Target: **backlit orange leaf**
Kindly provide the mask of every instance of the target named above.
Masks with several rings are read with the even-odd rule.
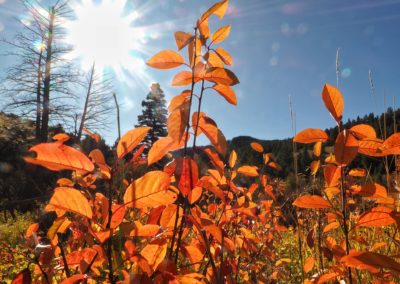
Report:
[[[211,38],[211,44],[217,44],[221,42],[228,37],[231,29],[232,28],[228,25],[229,26],[224,26],[220,28],[214,32]]]
[[[308,128],[298,133],[293,139],[293,141],[299,143],[308,144],[318,142],[325,142],[328,140],[328,136],[324,130],[312,128]]]
[[[13,279],[11,283],[12,284],[31,284],[32,282],[31,272],[30,272],[29,268],[25,268],[25,269],[18,273]]]
[[[156,207],[161,205],[165,205],[173,203],[177,197],[177,193],[168,190],[170,183],[170,177],[167,173],[160,171],[152,171],[147,173],[142,177],[136,180],[128,186],[124,195],[124,202],[126,206],[135,208]]]
[[[371,198],[386,198],[388,197],[386,188],[383,186],[377,183],[372,183],[374,184],[368,184],[358,185],[351,187],[351,191],[353,194],[357,194],[364,197]]]
[[[174,110],[169,116],[167,120],[167,124],[168,134],[176,143],[180,143],[182,140],[185,133],[186,127],[188,120],[189,103],[185,103],[179,107]]]
[[[311,175],[316,175],[316,174],[318,171],[320,167],[320,160],[315,160],[317,161],[312,161],[311,166],[310,164],[310,169]]]
[[[199,120],[199,126],[204,134],[205,134],[215,148],[221,155],[225,155],[227,148],[227,143],[225,137],[221,131],[214,124],[209,122],[209,119],[204,118],[206,117],[201,117]]]
[[[377,137],[374,129],[372,126],[365,124],[359,124],[350,128],[350,132],[358,139],[361,140],[367,138],[373,139]]]
[[[205,61],[206,60],[208,68],[209,67],[218,67],[222,68],[224,67],[224,63],[220,57],[216,54],[215,53],[210,51],[209,53],[208,51],[204,57]]]
[[[130,232],[130,236],[135,237],[152,237],[158,234],[160,230],[160,226],[154,224],[150,224],[142,225],[139,221],[135,221],[135,228]]]
[[[208,18],[201,20],[200,18],[197,22],[197,26],[199,30],[200,34],[204,39],[208,39],[210,35],[210,31],[208,22]]]
[[[293,206],[294,205],[301,208],[317,209],[332,208],[331,204],[320,196],[314,195],[305,195],[300,197],[299,197],[293,202]]]
[[[175,32],[175,38],[178,49],[179,50],[180,50],[186,46],[192,41],[194,40],[194,36],[190,33],[178,31],[179,32]]]
[[[133,150],[144,139],[150,129],[149,127],[140,127],[138,128],[132,129],[122,136],[117,146],[117,155],[119,159],[121,158]]]
[[[61,143],[62,143],[69,140],[70,138],[70,136],[64,133],[60,133],[55,135],[52,137],[52,139],[57,141]]]
[[[226,101],[233,105],[237,105],[237,98],[235,93],[232,88],[228,87],[230,86],[219,84],[217,84],[212,87],[217,93],[224,97]]]
[[[313,282],[316,284],[321,284],[328,283],[328,282],[333,280],[337,278],[338,277],[338,273],[334,272],[330,272],[323,274],[317,277],[316,281]]]
[[[233,64],[233,60],[230,54],[224,49],[220,47],[215,50],[216,53],[226,65],[231,65]]]
[[[367,173],[365,169],[359,168],[354,168],[356,169],[352,169],[349,171],[349,175],[355,177],[365,177]]]
[[[304,267],[303,268],[305,273],[306,273],[310,272],[313,268],[315,263],[315,259],[311,256],[307,258],[304,263]]]
[[[319,157],[320,157],[321,153],[322,146],[322,142],[320,141],[318,142],[316,142],[313,147],[313,152],[314,156]]]
[[[78,274],[74,275],[63,280],[60,284],[75,284],[79,283],[84,279],[85,279],[86,276],[83,274]]]
[[[384,155],[399,155],[400,153],[400,133],[395,133],[385,140],[380,148],[382,151]]]
[[[390,270],[399,273],[400,271],[400,264],[393,259],[385,255],[380,254],[372,252],[361,252],[353,250],[348,254],[350,255],[344,256],[341,260],[346,266],[363,270],[367,270],[373,273],[378,273],[382,269]]]
[[[83,173],[90,172],[94,170],[94,166],[90,159],[86,157],[83,153],[73,148],[58,142],[52,143],[44,143],[33,146],[29,150],[37,153],[36,158],[26,157],[24,158],[26,162],[42,166],[54,171],[67,170],[74,170]]]
[[[191,191],[193,187],[197,184],[199,176],[199,170],[195,161],[189,158],[185,157],[184,158],[180,158],[177,162],[176,171],[175,170],[176,175],[179,180],[178,186],[180,191],[184,197],[187,197]]]
[[[89,157],[97,164],[106,164],[105,158],[102,152],[98,149],[94,149],[89,153]]]
[[[358,152],[358,140],[347,130],[343,130],[343,131],[339,133],[335,142],[334,152],[335,154],[335,158],[336,162],[340,164],[345,166],[349,164],[353,161],[356,156]]]
[[[183,64],[184,64],[184,58],[178,53],[174,51],[170,50],[165,50],[158,53],[148,60],[146,64],[150,66],[151,67],[159,69],[169,69],[177,67]]]
[[[147,245],[143,248],[140,254],[145,258],[153,271],[156,271],[160,263],[164,260],[167,250],[167,242],[165,241],[159,241]]]
[[[192,76],[193,76],[191,71],[182,71],[175,75],[175,76],[172,81],[172,86],[183,86],[192,84],[192,80],[193,80]]]
[[[237,154],[235,150],[232,150],[232,152],[230,154],[228,162],[229,166],[231,169],[235,167],[234,166],[236,165],[237,158]]]
[[[176,109],[180,107],[189,101],[190,95],[191,95],[191,91],[189,90],[185,90],[180,94],[176,96],[173,97],[169,104],[168,109],[169,113],[171,113]]]
[[[182,145],[175,142],[175,141],[172,137],[168,136],[166,137],[162,137],[160,138],[153,144],[148,153],[148,165],[150,165],[157,162],[165,156],[169,151],[173,151],[180,148]]]
[[[377,206],[379,207],[372,208],[370,211],[363,214],[358,221],[357,226],[366,227],[380,227],[390,225],[396,222],[396,220],[392,217],[391,212],[392,214],[393,210],[389,208],[381,206]]]
[[[333,221],[335,222],[332,222],[326,225],[323,230],[323,233],[326,233],[331,231],[340,227],[340,225],[338,221]]]
[[[224,68],[215,67],[208,69],[204,77],[205,80],[219,84],[231,86],[235,85],[239,83],[239,81],[235,74],[231,71]]]
[[[342,117],[343,110],[344,104],[342,95],[339,90],[335,87],[331,85],[327,84],[325,84],[322,91],[322,98],[326,107],[338,124],[341,121]]]
[[[203,14],[200,19],[202,21],[206,20],[207,19],[213,14],[217,15],[221,19],[223,18],[228,7],[229,0],[224,0],[215,4],[211,7],[205,12]]]
[[[189,259],[192,264],[197,264],[203,259],[204,255],[204,254],[198,247],[191,245],[189,245],[184,247],[185,254]]]
[[[207,154],[215,168],[221,173],[223,173],[224,169],[224,164],[220,158],[219,159],[218,153],[215,152],[209,148],[206,148],[202,150]]]
[[[239,173],[247,176],[254,177],[258,176],[258,167],[256,166],[249,166],[245,165],[240,167],[237,169],[238,174]]]
[[[176,216],[177,205],[173,204],[170,204],[166,206],[166,207],[163,211],[160,218],[160,225],[164,228],[166,228],[173,229],[175,224]],[[179,225],[183,214],[183,210],[182,207],[179,207],[178,221],[177,224]]]
[[[73,188],[62,187],[54,189],[54,193],[44,211],[56,211],[56,213],[64,211],[67,211],[76,213],[86,217],[90,219],[92,218],[92,210],[90,205],[86,197],[79,191]]]
[[[261,144],[256,142],[251,142],[253,143],[250,143],[251,148],[256,151],[262,153],[264,152],[264,149],[262,145]]]

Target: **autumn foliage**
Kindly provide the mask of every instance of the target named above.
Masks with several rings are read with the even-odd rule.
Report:
[[[391,283],[400,276],[400,264],[397,260],[399,249],[397,226],[400,222],[400,216],[393,208],[394,199],[390,198],[385,187],[369,180],[365,169],[351,169],[351,163],[360,153],[378,158],[400,153],[400,137],[396,134],[381,141],[369,125],[358,125],[349,129],[342,129],[343,97],[336,87],[326,84],[322,90],[322,100],[340,130],[331,153],[327,154],[323,148],[329,137],[323,130],[311,128],[299,132],[293,139],[294,143],[313,144],[314,161],[310,166],[311,174],[324,179],[319,191],[305,192],[290,201],[294,207],[291,213],[283,213],[284,188],[265,173],[268,168],[279,170],[279,165],[260,143],[254,142],[249,146],[262,157],[263,166],[239,165],[236,151],[229,151],[226,139],[217,123],[202,110],[202,100],[204,96],[217,94],[234,106],[237,102],[234,86],[240,82],[230,68],[234,61],[229,52],[218,45],[226,40],[232,29],[228,25],[210,31],[209,17],[223,18],[228,6],[228,0],[224,0],[210,7],[198,20],[193,32],[175,32],[176,50],[161,50],[147,61],[148,66],[158,69],[183,68],[172,78],[172,85],[187,88],[171,99],[167,124],[168,136],[160,138],[150,149],[147,157],[143,156],[141,143],[149,130],[145,127],[130,130],[121,137],[116,148],[113,164],[108,164],[100,150],[95,149],[87,156],[77,149],[66,145],[68,135],[58,135],[53,143],[43,143],[30,148],[37,156],[25,158],[27,162],[55,171],[71,170],[71,178],[61,178],[44,210],[58,215],[45,235],[39,236],[39,224],[31,224],[26,233],[26,239],[34,254],[34,270],[22,269],[12,283],[55,283],[300,283],[357,282]],[[144,164],[151,165],[165,157],[171,161],[161,170],[149,171],[138,177],[135,171]],[[199,168],[194,149],[203,151],[212,166],[206,170]],[[213,147],[198,147],[195,140],[203,134]],[[250,184],[247,188],[239,185],[244,179]],[[170,154],[177,150],[183,155]],[[283,242],[287,235],[291,242]]]

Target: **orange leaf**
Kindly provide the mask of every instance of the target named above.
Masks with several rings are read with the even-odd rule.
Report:
[[[330,273],[326,273],[319,276],[318,277],[315,282],[312,282],[316,284],[321,284],[326,283],[332,280],[337,278],[338,274],[339,273],[333,272],[328,272]]]
[[[230,154],[228,162],[229,166],[231,169],[234,168],[235,165],[237,160],[237,154],[235,150],[232,150],[232,152]]]
[[[170,50],[165,50],[160,52],[155,55],[149,60],[145,63],[151,67],[159,69],[169,69],[177,67],[183,64],[184,64],[184,58],[178,53],[174,51]]]
[[[315,263],[315,259],[312,256],[308,257],[305,261],[304,266],[303,268],[305,273],[306,273],[310,272],[313,268]]]
[[[335,87],[328,84],[325,84],[323,89],[322,92],[322,98],[328,110],[336,121],[337,121],[338,124],[341,120],[342,118],[343,109],[344,105],[343,98],[339,90]]]
[[[228,0],[224,0],[215,4],[205,12],[203,14],[200,19],[200,21],[203,21],[207,19],[213,14],[217,15],[221,19],[223,18],[228,7]]]
[[[173,151],[181,147],[181,145],[176,143],[172,137],[168,136],[166,137],[162,137],[157,140],[152,146],[149,151],[148,156],[148,165],[150,165],[158,161],[164,157],[169,151]]]
[[[158,234],[160,230],[160,226],[154,224],[150,224],[142,225],[139,221],[135,221],[135,229],[134,229],[130,232],[130,236],[133,237],[152,237]]]
[[[215,50],[216,53],[226,65],[231,65],[233,64],[233,60],[230,54],[224,49],[220,47]]]
[[[117,148],[117,155],[119,159],[121,158],[133,150],[145,137],[150,129],[149,127],[138,127],[140,128],[136,128],[129,131],[124,135],[122,137],[118,143]]]
[[[78,274],[74,275],[63,280],[60,284],[73,284],[80,283],[84,278],[85,280],[85,275],[83,274]]]
[[[73,188],[61,187],[54,189],[54,193],[44,211],[57,211],[59,210],[64,211],[68,211],[76,213],[86,217],[90,219],[92,218],[92,210],[88,201],[86,197],[79,191]]]
[[[201,128],[198,127],[198,120],[202,117],[206,117],[206,114],[204,112],[200,112],[200,113],[196,111],[197,112],[193,112],[192,117],[192,128],[194,133],[198,136],[202,134],[202,132]]]
[[[201,117],[199,120],[199,126],[204,134],[205,134],[215,148],[221,155],[225,155],[227,148],[227,143],[225,137],[221,131],[217,128],[215,124],[211,123],[209,119],[205,117]]]
[[[379,227],[386,226],[392,224],[396,222],[394,218],[390,214],[394,211],[391,209],[386,207],[380,206],[373,208],[368,212],[367,212],[360,216],[360,218],[357,224],[357,226],[366,227]]]
[[[205,80],[219,84],[231,86],[235,85],[239,83],[239,81],[235,74],[231,71],[227,69],[223,68],[215,67],[213,67],[208,70],[207,71],[204,77]]]
[[[299,143],[308,144],[318,142],[325,142],[328,140],[328,136],[324,131],[320,129],[308,128],[298,133],[293,139],[293,141]]]
[[[206,60],[208,68],[209,67],[218,67],[222,68],[224,67],[224,63],[220,57],[216,54],[211,51],[209,53],[208,51],[204,57],[205,61]]]
[[[313,160],[310,166],[311,175],[316,175],[316,174],[318,171],[320,167],[320,160],[315,160],[314,162]]]
[[[354,168],[356,169],[352,169],[349,171],[349,175],[355,177],[365,177],[367,173],[365,169],[359,168]]]
[[[220,158],[219,159],[218,153],[217,153],[213,151],[209,148],[205,148],[203,151],[207,154],[215,168],[221,173],[224,172],[224,164]]]
[[[61,143],[62,143],[69,140],[70,138],[67,134],[63,133],[61,133],[54,135],[52,138],[52,139],[57,141]]]
[[[210,35],[210,31],[208,23],[208,18],[207,18],[203,20],[199,19],[197,22],[197,26],[199,30],[200,34],[204,39],[208,39]]]
[[[65,145],[58,142],[52,143],[44,143],[36,145],[30,148],[29,151],[33,151],[37,153],[37,158],[26,157],[24,158],[26,162],[42,166],[54,171],[67,170],[74,170],[83,173],[90,172],[94,170],[94,166],[90,159],[86,157],[83,153],[71,147]]]
[[[393,259],[385,255],[380,254],[372,252],[360,252],[352,250],[348,255],[341,258],[341,262],[343,262],[346,266],[363,270],[367,270],[374,274],[379,273],[380,269],[385,269],[397,272],[398,274],[400,271],[400,264]]]
[[[238,174],[239,173],[247,176],[254,177],[258,176],[258,167],[254,166],[249,166],[245,165],[240,167],[237,169]]]
[[[180,94],[172,98],[168,107],[168,109],[169,113],[173,112],[176,109],[180,107],[189,101],[189,99],[191,92],[190,90],[185,90]]]
[[[164,260],[167,250],[167,243],[166,241],[162,241],[157,243],[157,242],[150,244],[146,245],[142,250],[140,254],[145,258],[153,271],[156,271],[160,263]]]
[[[187,197],[198,181],[199,170],[195,161],[189,158],[183,157],[185,158],[179,158],[177,162],[176,171],[175,171],[177,179],[179,179],[179,183],[178,186],[180,191],[184,197]]]
[[[180,50],[186,46],[191,42],[194,40],[194,36],[190,33],[178,31],[178,32],[175,33],[175,38],[178,49],[179,50]]]
[[[394,133],[388,138],[384,141],[380,149],[382,150],[384,155],[399,155],[400,153],[400,133]]]
[[[300,197],[299,197],[293,202],[293,206],[294,205],[301,208],[318,209],[331,208],[331,204],[320,196],[314,195],[305,195]]]
[[[339,228],[340,225],[339,222],[335,221],[333,222],[332,222],[325,226],[323,230],[323,233],[326,233],[335,229]]]
[[[380,157],[384,156],[384,153],[382,152],[380,148],[382,147],[383,143],[384,142],[380,139],[366,138],[359,141],[359,145],[358,152],[361,154],[376,157]]]
[[[264,152],[264,148],[263,147],[260,143],[255,142],[251,142],[253,143],[250,143],[251,148],[256,151],[260,153],[263,153]]]
[[[32,283],[32,279],[30,270],[27,268],[25,268],[25,269],[18,273],[13,279],[11,283],[12,284],[30,284]]]
[[[176,215],[177,205],[173,204],[170,204],[166,206],[166,207],[163,211],[160,218],[160,222],[159,222],[162,227],[165,228],[173,229],[175,225]],[[177,225],[179,226],[181,218],[183,214],[183,210],[181,206],[180,208],[179,206],[178,219]]]
[[[313,149],[313,153],[316,157],[320,157],[321,153],[322,146],[322,142],[320,140],[318,143],[317,141],[314,145]]]
[[[185,246],[184,249],[186,255],[189,259],[192,264],[198,263],[203,260],[204,254],[198,247],[191,245],[187,245],[189,246]]]
[[[387,191],[385,187],[377,183],[373,183],[375,184],[366,184],[354,186],[350,189],[353,194],[357,194],[363,197],[372,198],[387,198]]]
[[[221,42],[228,37],[231,29],[232,28],[228,25],[220,28],[214,32],[211,38],[211,43],[209,44],[217,44]]]
[[[160,171],[151,171],[146,174],[129,185],[124,195],[124,202],[128,207],[141,208],[152,207],[156,207],[162,205],[166,205],[175,202],[177,195],[176,193],[168,190],[170,183],[170,177],[167,173]]]
[[[350,132],[358,139],[361,140],[367,138],[373,139],[377,137],[374,129],[372,126],[365,124],[359,124],[350,128]]]
[[[237,105],[237,98],[235,93],[232,88],[228,87],[230,86],[219,84],[217,84],[212,87],[216,92],[217,92],[223,97],[224,97],[226,101],[233,105]]]
[[[172,81],[172,86],[183,86],[192,84],[192,80],[193,80],[192,76],[193,76],[191,71],[182,71],[175,75],[175,76]]]
[[[335,158],[336,162],[340,164],[345,166],[349,164],[353,161],[356,156],[358,152],[358,141],[349,131],[345,130],[343,130],[337,137],[334,148]]]
[[[89,153],[89,157],[97,164],[101,164],[105,165],[106,163],[105,158],[102,152],[98,149],[94,149]]]
[[[167,120],[167,124],[168,134],[175,142],[175,143],[180,144],[185,134],[186,126],[188,121],[189,109],[189,102],[188,102],[175,109],[169,116]]]

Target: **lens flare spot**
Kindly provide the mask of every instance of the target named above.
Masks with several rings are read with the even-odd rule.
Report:
[[[343,69],[341,73],[341,77],[345,79],[349,78],[351,76],[352,72],[352,70],[348,67],[347,67]]]

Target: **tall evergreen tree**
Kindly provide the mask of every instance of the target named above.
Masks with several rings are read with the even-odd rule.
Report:
[[[145,151],[147,153],[152,144],[156,141],[161,137],[167,136],[167,131],[166,124],[168,112],[167,113],[165,96],[163,91],[158,83],[153,83],[151,86],[150,91],[146,97],[146,99],[142,101],[142,114],[138,116],[138,124],[134,127],[142,127],[146,126],[151,128],[143,141],[143,143],[147,144]]]

